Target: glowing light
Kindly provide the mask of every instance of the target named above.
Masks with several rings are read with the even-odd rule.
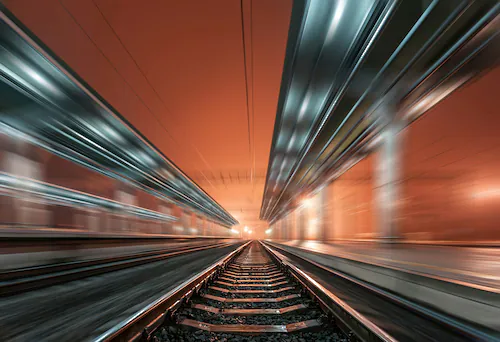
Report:
[[[268,235],[272,233],[272,229],[268,229],[264,232]]]
[[[246,225],[244,228],[244,232],[248,232],[248,228]]]
[[[308,222],[311,224],[313,224],[313,225],[318,223],[320,221],[316,218],[312,219]]]
[[[478,199],[485,198],[500,197],[500,188],[494,188],[496,189],[491,189],[483,191],[480,191],[473,194],[473,197]]]
[[[307,109],[308,108],[311,96],[309,92],[306,95],[301,107],[299,113],[297,120],[300,121],[301,121],[304,116]]]
[[[430,109],[450,94],[457,89],[468,80],[470,79],[471,75],[466,75],[455,82],[443,87],[432,93],[424,98],[414,105],[408,110],[404,116],[405,118],[410,120],[415,118],[422,114]]]
[[[252,230],[250,230],[249,229],[248,234],[252,234]]]
[[[346,0],[339,0],[336,5],[333,11],[332,19],[330,23],[330,26],[327,33],[326,40],[328,42],[332,39],[337,28],[339,24],[345,9],[346,4]]]
[[[307,198],[302,201],[302,205],[303,207],[308,208],[312,207],[312,199],[308,198]]]
[[[235,229],[231,229],[231,233],[235,234],[239,234],[239,231]]]
[[[292,148],[294,144],[296,139],[295,134],[293,134],[289,142],[287,149],[287,151],[290,151]]]
[[[102,124],[100,128],[102,131],[102,132],[106,134],[106,137],[110,138],[119,142],[123,142],[125,141],[123,138],[116,130],[109,126],[105,124]]]
[[[57,88],[52,84],[43,76],[42,75],[25,64],[17,63],[24,72],[31,78],[43,87],[51,91],[51,92],[59,94],[59,92]]]

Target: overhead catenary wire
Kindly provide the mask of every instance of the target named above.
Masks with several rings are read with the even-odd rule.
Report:
[[[245,35],[245,24],[244,15],[243,0],[240,0],[241,27],[242,39],[243,58],[245,89],[246,105],[247,127],[248,140],[249,148],[249,152],[251,172],[251,181],[253,181],[253,175],[252,166],[253,162],[252,157],[252,146],[251,129],[250,108],[249,89],[248,78],[247,61],[246,54],[247,56],[247,51]],[[253,57],[252,62],[253,64]],[[253,69],[252,74],[253,76]]]

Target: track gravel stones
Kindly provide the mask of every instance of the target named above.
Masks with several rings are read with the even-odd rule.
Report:
[[[176,324],[167,325],[158,330],[153,337],[154,342],[179,341],[291,341],[297,342],[328,341],[349,341],[348,337],[326,317],[318,304],[302,293],[300,286],[292,282],[270,259],[258,243],[252,243],[208,288],[201,291],[176,312]]]

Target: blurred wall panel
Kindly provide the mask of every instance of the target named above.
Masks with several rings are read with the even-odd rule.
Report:
[[[500,231],[498,225],[500,219],[500,135],[498,130],[500,126],[500,115],[498,94],[500,75],[500,68],[496,68],[455,92],[406,129],[403,163],[403,182],[401,190],[402,209],[400,213],[399,228],[402,237],[411,240],[500,240]]]
[[[224,227],[214,230],[205,227],[204,219],[193,214],[195,220],[188,223],[186,217],[192,213],[182,214],[183,210],[175,205],[129,185],[50,153],[18,137],[0,133],[0,175],[15,179],[14,189],[0,188],[0,227],[9,228],[28,228],[33,229],[50,228],[97,233],[121,234],[126,233],[143,234],[212,235],[227,236],[228,228]],[[156,215],[166,214],[179,218],[178,223],[140,214],[133,214],[126,208],[81,205],[63,198],[55,201],[42,191],[37,190],[40,184],[84,196],[97,196],[104,201],[109,200],[133,206],[139,211],[144,209]],[[35,197],[32,193],[38,193]]]
[[[361,161],[332,183],[329,187],[329,192],[332,196],[330,201],[329,208],[330,213],[328,217],[332,221],[329,225],[331,230],[328,235],[330,239],[362,239],[373,238],[377,236],[374,224],[373,187],[373,166],[375,156],[371,155]]]

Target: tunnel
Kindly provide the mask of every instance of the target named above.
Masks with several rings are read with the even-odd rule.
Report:
[[[0,10],[0,341],[500,341],[500,133],[499,91],[500,87],[500,2],[493,0],[94,0],[2,0]]]

